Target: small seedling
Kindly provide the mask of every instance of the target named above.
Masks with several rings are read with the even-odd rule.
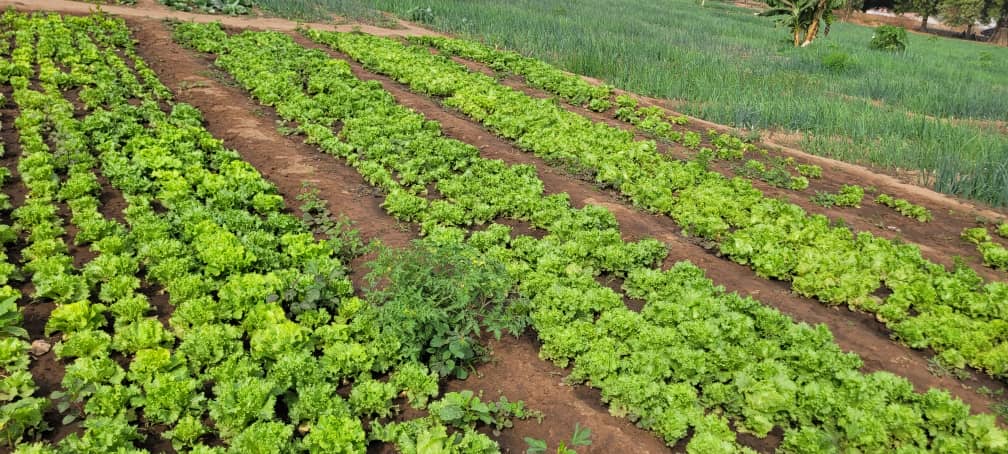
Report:
[[[591,428],[583,427],[576,423],[573,435],[569,442],[560,442],[556,450],[556,454],[578,454],[572,447],[585,446],[591,446]],[[547,444],[544,440],[525,437],[524,440],[529,446],[525,454],[539,454],[547,452],[548,448]]]

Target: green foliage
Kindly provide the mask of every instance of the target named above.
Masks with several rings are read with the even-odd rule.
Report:
[[[421,7],[419,6],[414,8],[409,12],[408,16],[411,21],[419,23],[428,24],[433,24],[435,17],[433,10],[429,7]]]
[[[62,387],[51,395],[65,425],[80,417],[82,428],[54,445],[24,445],[17,452],[139,452],[150,431],[140,423],[167,428],[161,435],[179,452],[359,452],[369,441],[363,429],[372,416],[395,416],[400,391],[420,406],[438,393],[438,378],[426,364],[393,362],[399,345],[374,322],[378,310],[357,299],[342,260],[356,257],[361,249],[359,238],[341,231],[345,225],[328,219],[318,223],[331,238],[316,242],[309,227],[286,213],[275,187],[203,129],[201,115],[194,108],[172,102],[167,91],[134,52],[125,22],[102,15],[65,19],[57,15],[27,16],[12,12],[4,16],[5,25],[16,32],[16,56],[40,67],[39,92],[30,84],[14,83],[20,116],[15,124],[25,139],[23,167],[33,202],[16,216],[18,230],[0,231],[0,243],[9,243],[25,232],[29,246],[24,258],[40,296],[57,302],[46,330],[62,334],[55,352],[66,364]],[[38,436],[49,400],[32,397],[38,392],[28,371],[28,344],[20,339],[19,292],[3,286],[0,314],[0,359],[5,368],[0,385],[0,430],[10,443]],[[68,200],[78,244],[89,244],[94,257],[84,267],[76,267],[63,240],[62,211],[53,209],[57,196]],[[126,200],[123,223],[107,220],[98,210],[95,165]],[[466,453],[496,451],[496,444],[470,427],[458,436],[441,431],[415,434],[422,440],[440,439]],[[166,330],[146,294],[150,287],[162,287],[174,309]],[[61,91],[79,88],[84,109],[76,109]],[[323,365],[329,361],[353,373],[344,377]],[[337,390],[352,383],[348,405]],[[463,242],[463,235],[440,235],[438,239]],[[161,111],[162,102],[174,106],[170,114]],[[229,448],[204,445],[219,440]]]
[[[145,349],[156,348],[174,340],[174,336],[164,328],[158,319],[153,317],[140,319],[129,323],[121,323],[117,328],[111,344],[112,349],[122,352],[133,353]]]
[[[447,393],[444,399],[430,404],[430,413],[427,417],[403,422],[395,422],[384,425],[378,422],[372,423],[370,434],[371,439],[394,444],[400,453],[417,454],[430,452],[454,454],[487,454],[501,452],[496,442],[475,430],[475,422],[480,420],[478,414],[472,413],[474,403],[478,407],[483,405],[469,390],[464,393]],[[502,397],[503,409],[521,405],[520,403],[510,404]],[[442,420],[438,415],[443,413],[452,418],[451,423]],[[510,427],[510,418],[501,413],[497,417],[509,422],[506,427]],[[489,419],[497,411],[487,409],[491,413],[485,415]],[[467,418],[467,416],[476,416],[476,418]],[[454,432],[449,434],[450,427]]]
[[[509,280],[505,296],[517,280],[542,343],[542,357],[573,364],[571,380],[598,386],[612,410],[674,442],[693,430],[688,452],[739,450],[732,427],[762,436],[780,427],[786,448],[824,440],[860,453],[929,448],[954,442],[966,452],[1003,450],[1005,435],[989,416],[970,416],[969,408],[942,392],[915,393],[910,383],[888,374],[862,374],[860,360],[839,350],[826,328],[801,325],[753,300],[726,293],[702,277],[700,269],[682,263],[665,272],[653,266],[667,251],[658,241],[623,242],[613,215],[597,206],[574,210],[563,196],[543,197],[542,183],[529,168],[477,161],[479,152],[440,138],[435,124],[396,109],[373,84],[354,84],[348,68],[324,57],[309,64],[297,53],[274,52],[276,34],[248,34],[240,38],[223,38],[220,58],[245,81],[260,79],[254,94],[272,97],[284,113],[297,112],[304,133],[329,152],[341,153],[372,180],[420,198],[432,186],[443,196],[415,213],[435,248],[464,242],[464,231],[456,227],[503,218],[528,221],[546,236],[510,238],[510,231],[493,225],[463,248],[465,261],[497,261]],[[202,445],[192,426],[204,403],[177,399],[190,386],[213,385],[209,410],[214,434],[241,451],[292,449],[298,433],[324,433],[322,419],[360,444],[362,423],[350,413],[393,416],[395,397],[416,380],[418,389],[429,389],[429,373],[397,374],[402,345],[378,323],[380,311],[350,296],[350,287],[322,315],[317,308],[301,312],[295,325],[282,288],[298,278],[304,259],[327,257],[336,249],[297,239],[311,234],[294,220],[255,213],[254,194],[272,194],[259,175],[234,164],[211,136],[188,137],[200,129],[184,111],[167,121],[158,108],[147,110],[125,103],[97,110],[85,121],[105,163],[127,163],[141,172],[108,170],[109,181],[158,201],[157,214],[141,196],[128,199],[132,243],[150,278],[180,300],[172,324],[182,341],[174,355],[159,342],[142,342],[143,311],[135,299],[101,315],[115,318],[98,325],[84,321],[75,336],[109,329],[121,345],[141,346],[128,375],[107,355],[77,359],[66,370],[67,405],[84,405],[84,434],[69,436],[62,449],[72,452],[130,452],[141,436],[128,411],[112,414],[133,392],[126,381],[153,382],[146,396],[159,419],[177,419],[194,452],[222,452]],[[668,214],[718,243],[723,253],[767,275],[791,281],[796,292],[875,313],[909,346],[934,346],[944,356],[995,371],[1005,363],[996,347],[999,297],[1006,287],[984,282],[964,268],[950,272],[922,259],[918,249],[830,226],[827,220],[762,196],[741,179],[723,180],[694,164],[675,165],[656,156],[648,143],[553,112],[544,117],[513,118],[477,92],[461,104],[531,148],[564,143],[560,157],[597,171],[598,180],[627,192],[638,205]],[[402,452],[493,452],[498,446],[472,426],[490,416],[490,404],[459,394],[434,405],[439,411],[419,420],[395,422],[366,421],[373,438],[395,443]],[[252,252],[253,259],[210,261],[199,253],[214,238]],[[146,176],[155,168],[182,169],[197,188],[187,192],[175,175]],[[567,132],[583,132],[585,136],[560,135],[532,119],[562,119]],[[86,287],[115,273],[107,263],[81,277]],[[626,277],[623,293],[607,288],[595,280],[604,274]],[[126,283],[104,294],[115,305],[137,289]],[[421,352],[438,344],[452,354],[452,339],[444,338],[414,346]],[[628,311],[620,294],[645,300],[642,312]],[[340,138],[336,136],[318,112],[340,116]],[[303,98],[305,88],[355,96]],[[886,302],[867,297],[884,284],[893,292]],[[57,36],[48,25],[28,24],[33,33]],[[32,250],[40,255],[63,251],[49,242]],[[69,276],[80,273],[57,259],[54,269]],[[94,95],[104,103],[117,102],[112,89]],[[352,386],[348,405],[336,391],[343,385]],[[14,379],[10,388],[21,396],[28,387]],[[178,388],[164,384],[175,373],[182,375]],[[320,275],[335,269],[319,262]],[[444,90],[448,78],[429,86]],[[658,179],[640,169],[659,169]],[[56,229],[37,229],[39,239]],[[441,263],[417,268],[440,271]],[[934,293],[919,304],[905,302]],[[400,288],[428,289],[415,283]]]
[[[909,35],[910,55],[903,59],[867,48],[874,28],[840,21],[830,24],[829,45],[798,52],[781,52],[781,29],[769,26],[766,18],[754,17],[750,8],[718,3],[714,8],[695,8],[695,0],[674,0],[664,5],[678,12],[674,15],[662,15],[652,1],[621,3],[619,9],[611,10],[612,1],[584,0],[575,8],[565,0],[546,0],[531,7],[523,3],[478,4],[448,0],[426,0],[441,17],[435,27],[442,32],[464,35],[547,61],[564,70],[597,78],[644,96],[675,99],[676,110],[703,119],[736,127],[799,132],[802,150],[850,162],[869,162],[880,167],[920,170],[916,182],[944,192],[1002,205],[1008,203],[1007,169],[993,164],[1005,161],[1006,137],[994,130],[969,122],[945,122],[941,118],[1000,120],[1008,109],[1008,99],[988,96],[992,87],[1007,88],[1008,49],[984,46],[962,39]],[[842,73],[824,70],[821,59],[833,46],[850,55],[856,66]],[[403,15],[416,4],[401,0],[377,0],[374,6]],[[943,90],[947,81],[964,77],[984,82],[963,85],[956,90]],[[669,77],[669,64],[677,68],[675,77]],[[866,71],[880,76],[866,78]],[[993,56],[984,63],[983,54]]]
[[[822,57],[822,62],[823,66],[833,72],[841,73],[851,69],[855,63],[850,55],[843,51],[838,49],[836,49],[831,51]]]
[[[712,414],[704,417],[696,427],[696,432],[686,447],[687,454],[722,453],[738,452],[751,453],[753,451],[742,448],[735,442],[736,437],[725,418],[717,415]]]
[[[309,433],[305,436],[302,444],[311,454],[348,453],[363,452],[366,447],[366,437],[359,421],[346,416],[323,415],[319,418],[317,423],[313,425]]]
[[[13,452],[17,454],[56,454],[59,452],[55,449],[41,442],[36,442],[31,444],[25,443],[18,444],[15,448]]]
[[[64,335],[63,341],[54,347],[54,352],[56,356],[62,359],[78,357],[89,357],[96,358],[110,354],[111,338],[105,331],[93,330],[82,330],[68,335]]]
[[[569,442],[560,442],[556,450],[556,454],[578,454],[574,447],[586,447],[591,445],[591,432],[590,428],[579,426],[581,425],[576,423],[573,434]],[[548,452],[548,447],[545,441],[529,437],[525,437],[525,441],[529,447],[525,452],[529,454],[541,454]]]
[[[253,0],[158,0],[163,4],[171,8],[183,11],[192,12],[199,12],[212,14],[221,13],[231,15],[239,15],[248,14],[254,5]]]
[[[228,452],[238,454],[266,454],[291,452],[295,449],[291,440],[294,427],[275,421],[263,421],[254,423],[246,428],[232,440]]]
[[[119,365],[107,357],[95,358],[82,357],[67,366],[62,381],[62,389],[58,391],[53,391],[50,396],[60,414],[65,414],[63,420],[64,424],[71,422],[78,417],[83,403],[90,397],[105,394],[105,398],[110,397],[108,393],[110,387],[119,387],[126,375]],[[122,407],[114,404],[112,407],[118,410]],[[86,407],[82,410],[93,410],[94,406],[90,408]],[[96,402],[103,402],[100,397]]]
[[[430,413],[443,423],[458,428],[472,427],[477,423],[493,426],[497,431],[512,427],[512,418],[525,419],[531,416],[542,416],[539,414],[525,410],[523,401],[509,402],[503,395],[498,402],[491,401],[487,402],[481,401],[480,396],[475,395],[472,391],[466,390],[459,392],[448,392],[440,399],[432,403],[429,408]]]
[[[826,208],[837,207],[852,207],[859,208],[864,196],[864,188],[857,185],[849,185],[843,184],[837,194],[819,191],[812,197],[811,201],[816,204]]]
[[[4,338],[0,340],[0,366],[12,372],[20,370],[26,370],[29,363],[29,359],[26,355],[28,346],[24,341],[14,338]]]
[[[377,321],[387,334],[400,340],[403,350],[399,353],[404,360],[428,360],[433,370],[442,376],[455,375],[463,379],[467,374],[466,369],[483,354],[479,341],[483,332],[493,332],[497,337],[505,329],[515,335],[520,334],[524,326],[523,316],[513,312],[509,294],[514,284],[501,263],[483,257],[475,251],[458,244],[436,244],[430,241],[417,241],[409,248],[399,250],[385,249],[369,265],[371,272],[366,276],[369,286],[366,292],[366,299],[377,307]]]
[[[338,417],[351,417],[351,411],[346,401],[336,393],[336,387],[326,383],[311,383],[299,387],[296,398],[290,406],[290,416],[292,421],[300,423],[317,420],[326,415],[332,415]]]
[[[125,415],[131,419],[134,417],[134,412],[130,405],[135,405],[136,401],[140,393],[136,386],[122,385],[117,384],[107,385],[97,385],[93,393],[84,406],[84,412],[88,418],[99,417],[115,417],[121,414]]]
[[[394,217],[403,221],[418,221],[420,213],[426,210],[428,206],[428,202],[423,198],[413,195],[406,191],[399,189],[393,189],[387,196],[382,206],[387,211]]]
[[[548,91],[573,104],[587,107],[591,110],[599,112],[607,110],[611,105],[610,99],[613,87],[604,84],[594,85],[573,74],[567,73],[540,60],[523,56],[518,53],[499,49],[477,42],[445,37],[416,37],[410,39],[412,42],[437,48],[442,53],[464,57],[485,63],[495,70],[516,74],[524,77],[531,86]],[[425,14],[432,14],[430,7],[413,10]]]
[[[62,185],[58,195],[60,199],[66,201],[78,199],[84,197],[92,197],[100,194],[101,188],[94,173],[89,172],[73,172]]]
[[[796,170],[799,174],[808,178],[818,179],[822,177],[822,169],[819,165],[805,164],[797,164]]]
[[[46,428],[43,418],[43,413],[48,406],[48,400],[43,398],[27,397],[0,406],[0,436],[10,447],[22,440],[25,435],[32,436]]]
[[[982,19],[984,14],[984,8],[989,3],[982,0],[940,0],[938,7],[938,11],[944,24],[954,27],[967,26],[965,27],[975,26],[976,22]]]
[[[319,197],[319,189],[310,185],[306,182],[302,182],[302,187],[297,199],[303,203],[299,207],[303,215],[302,220],[316,232],[326,235],[341,259],[347,261],[362,255],[368,251],[368,246],[364,244],[357,229],[352,228],[352,224],[349,218],[343,217],[335,220],[327,206],[328,202]]]
[[[415,408],[425,408],[429,399],[438,394],[438,375],[429,371],[424,365],[417,363],[406,363],[398,367],[396,371],[390,378],[389,382],[398,389],[406,396],[411,406]]]
[[[209,428],[205,426],[201,420],[193,415],[188,414],[183,416],[179,419],[171,430],[165,432],[164,436],[172,441],[172,447],[177,451],[181,451],[185,448],[194,446],[199,438],[208,432]]]
[[[83,277],[72,273],[68,271],[69,260],[68,256],[60,254],[51,256],[28,264],[25,268],[30,268],[35,272],[32,276],[32,282],[35,286],[35,297],[48,298],[58,302],[67,303],[83,299],[88,295],[87,285]]]
[[[768,9],[760,13],[759,16],[775,17],[778,24],[790,29],[794,47],[804,47],[810,44],[817,36],[821,29],[825,34],[829,34],[829,27],[833,19],[833,11],[843,6],[844,2],[840,0],[823,1],[815,0],[771,0],[767,2]]]
[[[876,198],[875,202],[894,209],[903,215],[921,222],[927,222],[934,218],[931,212],[925,207],[913,204],[909,201],[884,194],[881,194]]]
[[[20,296],[17,292],[0,292],[0,337],[9,337],[28,338],[28,333],[21,325],[23,318],[22,314],[16,303]],[[4,293],[10,293],[5,296]]]
[[[268,421],[274,416],[275,398],[274,392],[275,384],[269,380],[253,377],[234,377],[231,381],[219,382],[214,386],[214,394],[218,397],[208,404],[210,417],[215,421],[217,429],[223,437],[234,437],[242,433],[249,425],[258,421]]]
[[[260,193],[253,195],[252,204],[256,211],[261,214],[268,214],[272,212],[278,212],[284,209],[284,202],[282,196],[275,194],[267,194]]]
[[[446,426],[434,416],[430,416],[403,422],[395,422],[384,425],[377,423],[372,424],[371,438],[389,443],[394,443],[399,451],[405,454],[440,453],[453,454],[488,454],[500,452],[499,446],[492,439],[468,426],[449,434]]]
[[[637,141],[627,132],[583,118],[499,85],[497,81],[472,72],[451,62],[383,38],[309,31],[307,36],[334,47],[378,71],[406,80],[414,90],[449,98],[444,101],[541,157],[584,172],[593,172],[597,183],[613,186],[639,207],[671,216],[689,235],[697,235],[719,244],[722,253],[753,268],[759,275],[790,281],[793,289],[801,295],[813,296],[828,304],[842,303],[875,313],[908,345],[919,347],[926,344],[943,350],[967,341],[943,334],[931,317],[907,312],[905,303],[884,305],[869,296],[884,284],[899,289],[884,300],[897,302],[919,291],[905,282],[917,281],[932,288],[944,276],[960,281],[970,281],[966,276],[954,277],[920,257],[920,250],[830,224],[828,218],[806,214],[800,207],[769,198],[742,179],[729,179],[708,170],[699,162],[685,163],[664,158],[651,141]],[[863,198],[863,188],[848,185],[835,194],[822,194],[816,199],[826,204],[858,205]],[[984,346],[968,359],[973,364],[996,364],[1001,355],[993,351],[994,341],[988,337]],[[962,287],[984,300],[997,291],[992,288],[977,287],[975,283]],[[973,313],[963,316],[964,322],[982,329],[990,328],[986,319]],[[548,223],[552,214],[532,216],[532,222],[560,233],[561,229]],[[891,266],[914,271],[915,278],[909,281],[888,273]],[[438,78],[416,68],[437,67]],[[958,303],[947,300],[935,307],[959,307]],[[792,187],[803,187],[808,182],[796,179]],[[621,267],[592,261],[592,266]],[[902,324],[907,317],[914,317],[914,323]],[[572,144],[595,144],[584,149]],[[601,153],[592,150],[620,150]],[[983,361],[979,352],[987,352]]]
[[[753,159],[748,160],[744,165],[736,168],[735,170],[737,174],[750,178],[761,180],[775,187],[786,188],[796,190],[802,190],[808,187],[808,180],[803,176],[795,176],[791,174],[788,168],[793,165],[793,159],[771,158],[767,164],[757,160]]]
[[[47,336],[54,332],[61,332],[65,334],[72,334],[81,331],[94,330],[104,327],[107,321],[103,314],[107,311],[106,305],[94,304],[86,300],[61,305],[53,310],[46,324],[45,332]]]
[[[25,370],[17,370],[13,368],[8,369],[9,375],[0,380],[0,401],[7,402],[20,398],[30,397],[35,390],[35,386],[31,374]]]
[[[638,108],[638,101],[626,94],[615,97],[618,108],[615,112],[615,117],[619,119],[633,124],[643,130],[649,132],[659,138],[673,142],[679,142],[688,148],[693,149],[699,148],[701,136],[692,131],[688,131],[682,128],[676,128],[675,125],[685,125],[689,120],[684,116],[669,116],[661,109],[655,106],[644,108]],[[740,154],[745,152],[744,148],[734,147]],[[719,150],[723,147],[719,146]]]
[[[173,31],[173,38],[178,42],[184,43],[195,46],[197,50],[204,52],[213,52],[217,50],[220,45],[226,41],[226,33],[219,27],[208,27],[204,25],[193,22],[175,24]]]
[[[397,395],[397,388],[392,384],[370,379],[365,379],[355,383],[351,391],[348,401],[351,408],[354,414],[361,417],[365,417],[374,415],[380,417],[388,417],[392,410],[391,401]]]
[[[881,25],[875,29],[868,47],[873,49],[894,52],[901,52],[906,50],[908,42],[906,30],[901,27],[890,25]]]
[[[993,241],[986,228],[982,227],[977,227],[975,228],[967,228],[962,232],[961,237],[971,243],[978,245],[982,243]]]
[[[82,424],[85,428],[84,434],[81,438],[74,432],[60,442],[60,449],[69,452],[135,452],[136,448],[133,442],[143,438],[138,432],[137,428],[127,421],[124,415],[113,417],[101,417],[87,418]]]
[[[144,414],[147,419],[153,422],[172,425],[191,408],[199,408],[199,404],[204,400],[204,396],[199,391],[200,383],[193,379],[178,373],[162,373],[154,376],[151,381],[143,384],[145,395]],[[191,429],[184,428],[182,432],[183,436],[187,430],[191,433]]]
[[[243,246],[235,234],[210,221],[204,221],[195,227],[197,234],[195,242],[199,257],[206,265],[206,271],[209,276],[216,277],[225,272],[230,272],[244,270],[255,260],[254,254]]]
[[[474,247],[503,263],[528,297],[543,357],[574,368],[570,380],[598,386],[612,411],[662,435],[671,445],[693,430],[692,451],[739,449],[731,426],[763,436],[779,427],[789,439],[805,428],[826,433],[837,443],[865,453],[929,447],[935,439],[952,439],[976,451],[998,446],[1004,435],[987,420],[970,420],[976,431],[963,430],[967,416],[947,394],[918,395],[906,381],[887,374],[862,374],[858,357],[840,352],[826,329],[799,325],[753,300],[722,292],[695,267],[680,263],[668,274],[652,268],[666,251],[658,242],[624,243],[611,214],[599,208],[572,210],[564,197],[542,197],[541,182],[516,168],[476,160],[471,149],[440,138],[436,125],[385,102],[389,96],[351,78],[345,66],[291,44],[290,38],[270,33],[248,33],[229,38],[219,62],[259,99],[274,106],[324,150],[347,159],[371,183],[425,200],[432,183],[442,197],[412,212],[434,244],[452,244],[465,238],[460,225],[504,217],[525,220],[548,232],[544,238],[509,237],[496,228],[471,240]],[[767,198],[742,179],[723,179],[693,163],[678,163],[658,157],[652,143],[569,116],[549,102],[530,100],[450,68],[426,50],[401,50],[401,44],[361,35],[308,34],[408,84],[416,90],[447,97],[446,102],[540,155],[596,172],[597,181],[616,187],[643,208],[665,213],[721,246],[722,253],[769,276],[791,281],[796,292],[875,313],[909,345],[963,345],[963,341],[932,327],[953,320],[971,328],[964,331],[993,345],[985,319],[956,313],[948,301],[917,305],[899,318],[901,306],[867,298],[884,283],[892,289],[891,303],[921,292],[905,282],[934,287],[940,282],[957,282],[980,301],[996,294],[996,287],[978,289],[982,282],[961,269],[951,273],[920,258],[919,250],[840,227],[789,204]],[[349,325],[340,322],[316,331],[326,345],[322,361],[338,365],[337,376],[358,386],[367,382],[361,370],[389,368],[401,345],[371,324],[376,314],[347,298],[334,318],[354,317]],[[450,435],[435,414],[413,421],[370,425],[373,438],[395,443],[402,452],[416,452],[419,446],[451,450],[470,433],[466,429]],[[375,105],[359,113],[318,96],[306,102],[304,83],[269,77],[280,70],[298,74],[327,74],[307,83],[311,87],[331,86],[336,99],[367,99]],[[596,279],[602,272],[626,277],[625,295],[647,301],[640,314],[626,309],[621,293],[604,287]],[[384,134],[430,144],[428,154],[399,153]],[[343,126],[338,137],[311,113],[315,109],[335,112]],[[390,394],[361,389],[356,400],[359,408],[365,403]],[[346,325],[365,332],[378,342],[366,344],[349,336]],[[952,408],[947,426],[925,402]],[[994,367],[996,350],[976,349],[970,360],[988,359]],[[909,274],[897,279],[888,265]],[[900,417],[878,418],[889,411]],[[989,306],[974,313],[992,314]]]
[[[986,228],[981,227],[975,228],[967,228],[962,232],[961,237],[965,240],[976,245],[984,263],[989,266],[998,269],[1008,271],[1008,248],[996,243],[988,232]]]
[[[240,342],[241,330],[230,325],[214,324],[205,324],[194,328],[188,331],[176,351],[185,357],[193,370],[200,370],[204,367],[212,366],[229,357],[236,354],[242,346]]]

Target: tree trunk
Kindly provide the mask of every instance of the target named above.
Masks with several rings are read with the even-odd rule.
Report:
[[[794,29],[794,34],[793,38],[794,46],[798,48],[801,44],[801,37],[804,33],[804,30],[800,27],[796,26]]]
[[[805,47],[812,43],[812,41],[816,38],[822,18],[826,11],[828,0],[821,0],[817,3],[812,22],[809,27],[804,40],[800,47]]]
[[[920,30],[925,31],[927,30],[927,25],[929,17],[929,14],[924,14],[922,20]]]
[[[818,19],[814,19],[808,30],[804,41],[801,45],[801,47],[805,47],[811,44],[811,43],[815,38],[818,31],[819,24],[820,20]]]

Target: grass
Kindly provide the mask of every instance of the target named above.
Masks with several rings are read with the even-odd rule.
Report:
[[[911,33],[908,51],[899,55],[868,49],[872,28],[835,22],[829,36],[819,40],[810,48],[794,49],[788,41],[788,32],[749,10],[722,3],[708,3],[704,9],[691,0],[631,0],[616,2],[597,0],[516,0],[505,2],[483,0],[460,2],[453,0],[375,0],[370,6],[391,11],[408,19],[413,9],[431,7],[430,25],[441,30],[490,42],[541,58],[570,71],[599,78],[622,88],[652,96],[680,100],[679,111],[710,120],[750,129],[801,131],[799,145],[809,152],[849,161],[905,171],[920,183],[948,193],[1001,206],[1008,205],[1008,137],[997,129],[1008,121],[1008,48]]]
[[[369,6],[369,2],[362,0],[255,0],[256,5],[264,10],[282,17],[296,20],[309,21],[328,21],[332,19],[333,14],[338,14],[345,20],[370,24],[390,28],[398,27],[398,22],[386,16],[380,11]]]

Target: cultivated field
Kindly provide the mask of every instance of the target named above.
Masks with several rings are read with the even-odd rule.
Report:
[[[436,29],[468,36],[542,58],[572,72],[597,77],[625,89],[665,99],[676,110],[717,122],[755,130],[815,154],[880,167],[942,192],[1004,206],[1008,203],[1008,128],[1008,48],[911,33],[908,51],[897,56],[867,48],[874,29],[841,22],[833,24],[831,33],[810,49],[793,49],[784,30],[773,27],[771,19],[753,16],[754,10],[711,1],[701,9],[694,0],[609,2],[594,0],[574,2],[567,0],[488,2],[462,2],[436,0],[424,2],[434,13],[431,22]],[[383,0],[376,5],[408,18],[414,2]]]
[[[52,0],[42,5],[16,5],[0,19],[0,136],[3,140],[0,288],[0,432],[6,442],[0,452],[468,453],[557,451],[561,443],[577,452],[1008,452],[1003,415],[1008,361],[1008,226],[1004,212],[932,191],[861,167],[753,140],[727,127],[679,114],[661,100],[594,83],[534,58],[417,28],[338,27],[264,19],[175,13],[153,5],[107,6],[107,13],[85,14],[88,5]],[[948,102],[926,105],[892,94],[903,110],[944,117]],[[722,109],[727,103],[698,97],[677,107],[693,102]]]

